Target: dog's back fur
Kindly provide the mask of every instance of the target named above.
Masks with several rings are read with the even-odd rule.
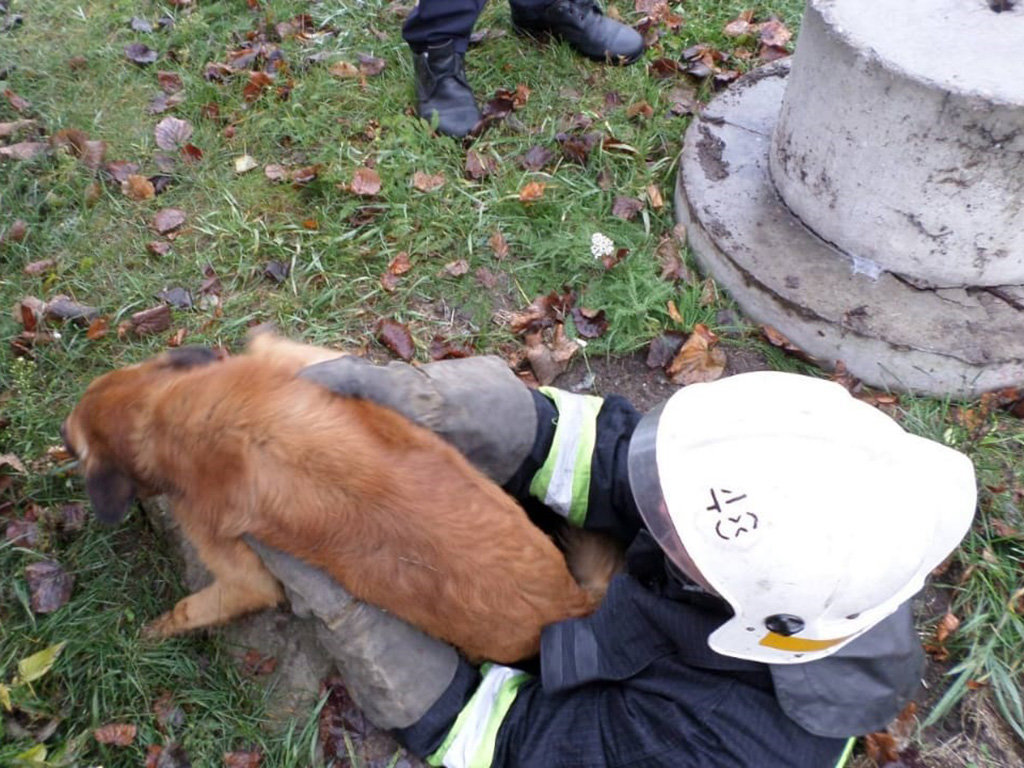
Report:
[[[323,358],[292,343],[259,343],[251,354],[199,365],[176,365],[156,360],[108,374],[94,382],[67,422],[69,444],[81,455],[94,506],[119,503],[124,487],[167,493],[182,528],[218,579],[262,585],[269,574],[241,539],[244,533],[324,569],[356,596],[388,610],[477,658],[508,662],[535,654],[544,624],[591,612],[604,588],[582,590],[573,579],[560,552],[528,519],[519,506],[443,440],[387,409],[365,401],[339,397],[295,375],[303,365]],[[161,636],[233,617],[227,614],[207,619],[178,606],[154,630]],[[267,586],[263,594],[232,604],[248,611],[281,597]]]

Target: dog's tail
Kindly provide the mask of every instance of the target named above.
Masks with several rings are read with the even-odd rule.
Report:
[[[591,598],[595,606],[601,602],[612,578],[624,568],[625,560],[623,548],[613,537],[604,534],[565,525],[558,533],[558,539],[563,549],[568,567],[577,582]]]

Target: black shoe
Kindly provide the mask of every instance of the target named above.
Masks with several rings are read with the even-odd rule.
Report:
[[[628,64],[637,60],[644,51],[643,38],[638,32],[627,25],[607,17],[596,3],[591,0],[556,0],[538,11],[526,11],[511,5],[512,22],[517,31],[533,35],[548,34],[563,39],[579,52],[590,58],[613,63]]]
[[[441,45],[429,47],[422,51],[413,53],[417,102],[417,115],[431,122],[435,113],[438,117],[437,132],[454,137],[463,137],[471,131],[481,118],[474,96],[466,80],[463,54],[456,52],[452,40]]]

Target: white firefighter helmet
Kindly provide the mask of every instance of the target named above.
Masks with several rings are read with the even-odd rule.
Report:
[[[630,441],[629,466],[630,484],[646,525],[667,555],[683,572],[730,603],[735,615],[709,636],[709,645],[720,654],[773,664],[800,663],[828,656],[887,616],[922,587],[926,576],[955,548],[969,528],[977,500],[973,465],[964,455],[941,444],[909,434],[883,412],[853,397],[836,383],[795,374],[756,371],[682,389],[641,420]]]

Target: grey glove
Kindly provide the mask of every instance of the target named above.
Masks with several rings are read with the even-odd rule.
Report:
[[[367,399],[397,411],[413,421],[437,433],[458,449],[479,469],[498,483],[506,483],[518,469],[532,448],[537,428],[536,410],[529,389],[519,381],[500,358],[489,356],[440,361],[417,367],[396,361],[379,367],[358,357],[349,356],[306,367],[300,375],[341,395]]]
[[[319,620],[316,627],[318,640],[336,663],[354,702],[375,725],[384,729],[404,728],[417,722],[443,694],[454,677],[458,664],[458,655],[454,648],[425,634],[393,615],[356,599],[323,571],[246,535],[245,539],[284,586],[294,613],[301,617],[314,617]]]

